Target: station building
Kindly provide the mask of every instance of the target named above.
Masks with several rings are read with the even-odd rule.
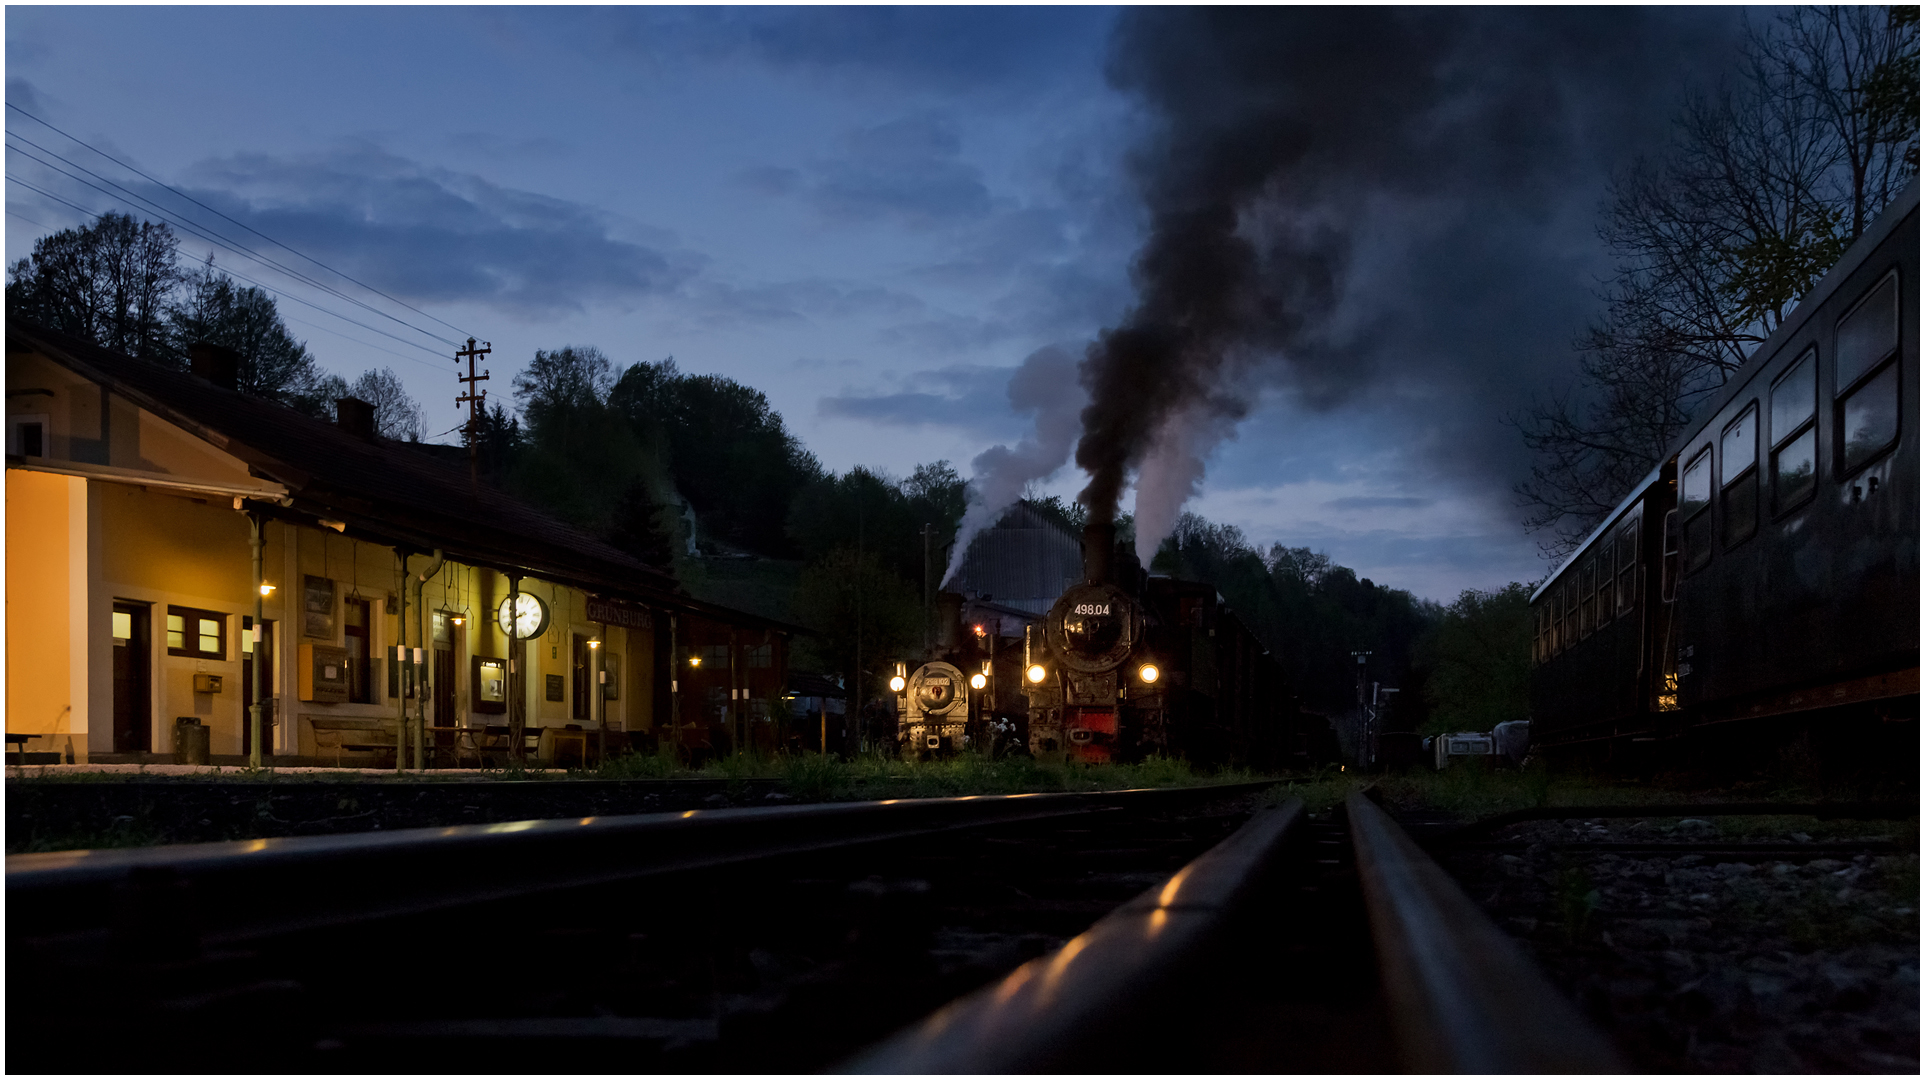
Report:
[[[203,737],[181,727],[201,727],[215,763],[251,753],[255,651],[262,657],[263,752],[278,763],[388,764],[419,739],[431,763],[501,762],[519,752],[561,762],[622,746],[674,745],[699,754],[779,741],[790,637],[798,628],[692,598],[670,576],[472,477],[468,468],[374,433],[372,406],[343,398],[334,424],[237,391],[233,355],[202,349],[182,372],[14,320],[7,326],[6,611],[6,731],[43,761],[167,760]]]

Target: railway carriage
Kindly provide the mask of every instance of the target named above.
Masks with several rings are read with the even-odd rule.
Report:
[[[1838,716],[1842,710],[1917,727],[1919,607],[1918,187],[1915,181],[1730,380],[1661,462],[1533,595],[1533,742],[1541,746],[1665,740],[1695,728],[1774,716]]]

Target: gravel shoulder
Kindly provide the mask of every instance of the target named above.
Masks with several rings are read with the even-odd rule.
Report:
[[[1919,1072],[1918,821],[1859,821],[1722,817],[1532,821],[1501,829],[1481,845],[1439,849],[1439,859],[1496,920],[1529,948],[1555,982],[1612,1032],[1641,1070],[1663,1072]],[[1722,851],[1651,854],[1586,851],[1583,844],[1690,844]],[[1751,845],[1771,845],[1770,855],[1730,852]],[[1856,845],[1901,853],[1849,852]]]

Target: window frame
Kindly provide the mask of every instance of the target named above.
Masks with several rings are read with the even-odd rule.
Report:
[[[1712,446],[1706,442],[1678,473],[1678,505],[1680,561],[1680,577],[1690,575],[1710,563],[1713,545],[1709,543],[1695,544],[1691,542],[1692,526],[1702,521],[1706,523],[1703,527],[1709,531],[1710,511],[1718,487],[1712,475]],[[1685,482],[1701,462],[1703,465],[1707,482],[1707,498],[1698,508],[1687,515],[1684,511]]]
[[[1716,458],[1717,475],[1715,492],[1718,509],[1717,533],[1720,547],[1727,551],[1737,548],[1757,534],[1759,517],[1758,492],[1760,435],[1759,424],[1762,415],[1757,399],[1751,399],[1734,418],[1720,429]],[[1748,415],[1751,419],[1751,439],[1750,462],[1734,476],[1728,479],[1724,477],[1728,455],[1726,448],[1734,430],[1743,424]],[[1752,485],[1752,500],[1747,530],[1733,539],[1731,498],[1733,491],[1748,482]]]
[[[1821,364],[1820,351],[1815,343],[1800,353],[1798,359],[1786,368],[1772,384],[1769,393],[1770,415],[1773,428],[1770,433],[1768,458],[1773,518],[1775,519],[1803,506],[1815,497],[1818,477],[1822,475],[1822,463],[1819,459],[1823,440],[1815,437],[1819,410],[1819,375]],[[1780,454],[1808,433],[1812,434],[1813,475],[1806,491],[1795,499],[1781,500]],[[1777,408],[1780,394],[1798,371],[1807,363],[1811,364],[1809,409],[1802,419],[1783,434],[1777,430]]]
[[[175,605],[168,605],[163,619],[170,619],[176,616],[183,618],[182,646],[167,645],[167,655],[219,661],[226,661],[229,640],[228,623],[229,615],[221,612]],[[199,640],[203,636],[198,625],[201,620],[211,620],[217,625],[217,651],[209,652],[198,647]],[[172,630],[163,621],[163,635],[171,634]],[[185,628],[192,624],[195,628],[191,635]],[[195,647],[187,647],[185,643],[190,640],[196,643]]]
[[[1902,353],[1903,322],[1900,272],[1895,268],[1865,290],[1849,310],[1835,321],[1832,328],[1834,385],[1832,406],[1834,463],[1837,481],[1844,482],[1890,453],[1899,444],[1903,431],[1903,398],[1902,371],[1895,372],[1893,389],[1895,421],[1890,439],[1869,451],[1856,465],[1849,462],[1846,445],[1845,410],[1851,398],[1865,390],[1897,362]],[[1839,330],[1862,311],[1889,281],[1893,286],[1893,335],[1888,351],[1866,363],[1849,383],[1843,383],[1839,366],[1842,355],[1838,346]]]

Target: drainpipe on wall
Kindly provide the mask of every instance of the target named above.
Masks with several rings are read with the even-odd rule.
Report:
[[[397,592],[397,632],[392,663],[396,665],[394,679],[397,692],[395,698],[397,712],[396,775],[405,774],[408,742],[408,720],[406,708],[406,685],[399,665],[404,664],[408,576],[407,563],[409,555],[405,549],[395,548],[400,564],[400,580]]]
[[[425,730],[428,719],[425,680],[426,669],[422,662],[429,643],[427,615],[423,598],[424,582],[438,573],[445,561],[444,551],[436,548],[432,553],[432,561],[426,568],[414,575],[411,584],[413,591],[417,625],[417,655],[414,668],[417,718],[414,728],[414,755],[416,769],[425,771],[426,765],[425,748]]]
[[[511,695],[509,704],[510,754],[518,762],[522,759],[525,725],[524,700],[525,693],[521,641],[518,631],[519,617],[520,576],[511,574],[510,583],[508,628],[509,638],[509,684]]]
[[[263,628],[264,610],[263,573],[264,523],[260,514],[251,512],[248,516],[250,527],[250,539],[255,599],[255,611],[252,629],[253,641],[251,670],[252,702],[248,710],[251,739],[249,762],[251,768],[260,769],[263,765]]]

